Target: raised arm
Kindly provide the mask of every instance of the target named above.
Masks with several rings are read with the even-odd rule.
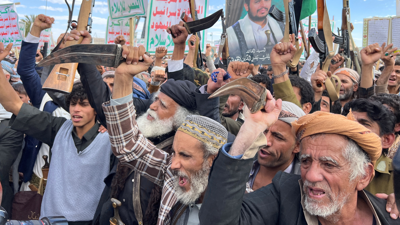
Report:
[[[39,108],[43,98],[46,92],[42,88],[41,79],[35,68],[36,66],[36,56],[37,50],[39,43],[40,36],[40,32],[51,27],[55,19],[41,14],[36,17],[29,34],[26,38],[22,43],[19,61],[17,71],[20,76],[23,83],[25,89],[28,95],[33,106]]]
[[[191,36],[188,41],[189,51],[184,61],[184,63],[192,67],[194,66],[193,63],[195,55],[196,41],[196,39],[198,39],[196,35],[191,35]]]
[[[136,111],[132,99],[132,84],[134,75],[146,70],[153,61],[146,54],[143,46],[138,47],[123,46],[123,56],[126,56],[126,63],[122,63],[117,69],[115,73],[114,90],[112,97],[111,104],[103,103],[103,108],[106,118],[109,135],[114,155],[123,163],[128,163],[134,167],[138,172],[159,186],[163,186],[164,175],[169,163],[169,155],[165,152],[155,147],[150,141],[145,138],[138,128],[136,121]],[[139,55],[143,58],[144,62],[139,62]]]
[[[382,53],[382,49],[377,43],[368,46],[361,50],[360,53],[362,61],[362,74],[361,78],[360,87],[365,89],[369,88],[373,86],[374,73],[373,68],[374,64],[380,59]]]
[[[0,104],[8,111],[12,113],[16,116],[11,119],[10,124],[11,128],[31,136],[51,146],[54,140],[56,134],[61,125],[65,122],[66,118],[61,118],[53,117],[48,113],[40,111],[32,106],[23,103],[10,84],[6,78],[2,70],[0,70]],[[5,58],[11,49],[13,44],[9,44],[5,49],[3,43],[0,43],[0,61]]]
[[[257,207],[256,200],[252,199],[248,200],[242,200],[245,192],[246,183],[253,161],[255,155],[260,147],[266,144],[266,139],[263,133],[269,127],[277,120],[282,106],[282,100],[275,101],[268,91],[267,99],[267,103],[264,109],[265,112],[260,111],[251,115],[246,107],[244,111],[246,119],[237,136],[233,145],[229,144],[225,145],[215,161],[211,172],[207,189],[200,212],[200,220],[201,224],[214,224],[223,225],[250,224],[254,225],[263,224],[276,224],[274,223],[264,223],[263,219],[265,212],[258,210],[251,210]],[[274,204],[277,198],[266,191],[261,200],[267,202],[271,205],[274,211],[278,212],[278,205]],[[278,214],[268,218],[268,221],[277,221]],[[226,152],[230,148],[229,153]]]
[[[297,99],[289,79],[288,72],[286,65],[286,63],[290,61],[294,56],[296,49],[294,46],[294,36],[291,37],[292,42],[280,43],[276,44],[271,52],[271,63],[273,71],[273,76],[274,82],[273,86],[275,98],[277,99],[281,99],[284,101],[289,101],[297,105],[302,108],[301,104]]]
[[[388,88],[388,83],[390,75],[393,71],[395,62],[396,56],[400,54],[400,52],[394,53],[398,48],[393,48],[393,44],[388,44],[390,45],[386,46],[386,43],[383,43],[381,47],[383,50],[381,55],[381,59],[384,63],[384,69],[379,77],[376,82],[375,91],[376,94],[383,93],[389,93]],[[376,68],[377,70],[380,68]]]

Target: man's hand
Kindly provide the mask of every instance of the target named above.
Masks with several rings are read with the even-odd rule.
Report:
[[[393,193],[389,195],[382,193],[378,193],[377,192],[376,197],[387,200],[386,206],[386,210],[389,214],[390,212],[390,217],[393,219],[398,219],[400,214],[395,201],[395,197],[394,193]]]
[[[12,48],[13,44],[12,43],[8,44],[4,49],[4,45],[1,41],[0,44],[0,61],[4,60],[8,55]]]
[[[282,109],[282,101],[281,99],[275,100],[269,90],[267,90],[267,94],[266,103],[265,107],[261,110],[253,114],[249,112],[251,111],[246,107],[244,109],[244,117],[246,118],[245,123],[247,122],[249,124],[253,125],[258,131],[262,132],[267,129],[275,123],[278,119],[280,113]]]
[[[179,24],[171,26],[167,31],[171,35],[173,39],[173,43],[176,45],[185,45],[188,35],[188,33],[185,27],[184,26],[184,22],[181,21]]]
[[[323,70],[318,70],[313,74],[312,74],[311,78],[311,82],[313,89],[315,93],[322,93],[325,88],[325,84],[324,86],[325,81],[328,77],[328,74],[331,75],[331,73],[329,70],[327,75]]]
[[[211,55],[211,51],[212,49],[210,44],[208,44],[206,45],[206,49],[205,53],[206,57],[207,57]]]
[[[36,37],[40,37],[40,32],[51,27],[54,22],[54,18],[40,14],[35,18],[34,22],[30,31],[31,35],[35,36]]]
[[[235,61],[229,63],[228,68],[227,70],[230,75],[233,78],[230,80],[233,80],[249,76],[251,73],[254,67],[254,65],[246,62],[241,62]]]
[[[167,48],[165,47],[158,47],[157,46],[156,51],[155,55],[156,59],[163,59],[163,58],[167,53]]]
[[[339,54],[336,54],[333,58],[332,60],[336,62],[335,64],[331,64],[330,67],[330,71],[333,73],[334,72],[344,63],[345,59],[344,57]]]
[[[259,74],[259,70],[260,66],[259,65],[255,65],[252,70],[251,73],[253,76],[258,75]]]
[[[400,54],[400,52],[396,53],[393,54],[393,52],[397,50],[399,48],[392,48],[393,46],[393,44],[388,44],[390,45],[386,46],[386,43],[383,43],[381,47],[381,49],[383,49],[381,56],[381,60],[384,62],[385,66],[385,67],[394,66],[395,62],[396,56]],[[376,68],[377,71],[380,68]]]
[[[166,82],[167,76],[164,70],[157,70],[153,72],[155,73],[153,74],[152,75],[152,81],[155,82],[160,82],[160,84],[164,82],[165,80]]]
[[[81,44],[90,44],[92,39],[92,38],[89,32],[85,30],[86,31],[82,31],[72,30],[69,34],[67,38],[66,39],[67,41],[78,40],[79,40],[80,37],[83,37]]]
[[[292,34],[291,36],[290,34],[291,40],[292,41],[283,43],[280,42],[275,45],[272,50],[270,56],[272,66],[273,65],[285,65],[294,57],[296,50],[295,45],[294,47],[295,41],[294,34]]]
[[[197,36],[193,34],[193,36],[192,34],[188,41],[189,50],[190,50],[194,51],[196,47],[196,44]]]
[[[145,50],[144,46],[135,47],[129,46],[124,45],[123,48],[122,56],[126,59],[126,62],[118,66],[115,73],[116,76],[132,76],[132,77],[141,72],[146,71],[153,61],[152,60],[152,59],[145,54]],[[138,60],[140,60],[143,59],[142,63]]]
[[[126,41],[126,40],[123,35],[119,35],[121,36],[116,37],[114,41],[115,44],[125,45]],[[132,44],[133,43],[129,44],[132,45]]]
[[[214,82],[211,77],[209,79],[207,83],[207,92],[208,94],[212,94],[221,87],[227,83],[227,82],[223,80],[223,78],[226,74],[226,72],[224,69],[220,68],[217,69],[212,72],[218,72],[217,77],[217,82]]]
[[[108,130],[102,125],[101,124],[98,130],[98,132],[104,133]]]
[[[37,64],[39,62],[43,59],[43,56],[39,50],[37,50],[36,57],[35,56],[36,60]]]
[[[375,43],[375,44],[370,45],[361,50],[360,55],[361,53],[362,65],[365,66],[372,65],[380,59],[382,54],[382,48],[380,48],[379,44]]]

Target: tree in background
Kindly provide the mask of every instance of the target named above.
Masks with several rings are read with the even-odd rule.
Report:
[[[36,16],[37,15],[30,14],[32,15],[27,16],[29,15],[25,15],[25,18],[21,19],[21,21],[25,23],[25,37],[27,36],[30,31],[31,26],[35,20]]]

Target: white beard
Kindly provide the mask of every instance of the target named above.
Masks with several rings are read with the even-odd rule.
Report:
[[[189,179],[188,175],[178,170],[174,170],[173,172],[174,176],[174,186],[175,192],[177,196],[177,200],[181,202],[183,204],[188,205],[195,202],[201,195],[206,189],[208,184],[208,179],[210,171],[210,166],[209,168],[208,164],[206,159],[203,164],[203,168],[199,171],[195,173]],[[189,191],[187,191],[183,188],[179,186],[179,176],[181,177],[185,177],[188,181],[190,185],[190,187]]]
[[[331,193],[330,188],[326,185],[322,185],[325,187],[320,187],[320,185],[317,187],[324,189],[327,196],[330,200],[330,204],[323,206],[321,206],[319,201],[309,198],[307,194],[307,191],[306,186],[311,187],[316,186],[312,184],[314,183],[309,182],[306,180],[303,185],[303,192],[305,197],[304,200],[304,207],[306,211],[312,215],[321,217],[326,219],[326,218],[331,216],[340,211],[343,207],[347,201],[348,197],[349,196],[338,195],[340,196],[333,196],[333,193]]]
[[[159,120],[158,116],[157,115],[153,110],[149,109],[148,109],[146,113],[145,113],[136,119],[139,129],[144,136],[144,137],[148,138],[155,137],[171,132],[174,128],[174,117],[171,117],[167,119],[163,120]],[[148,113],[149,114],[155,119],[152,121],[148,120],[147,117]]]

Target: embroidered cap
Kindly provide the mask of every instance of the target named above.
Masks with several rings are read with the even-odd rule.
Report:
[[[207,117],[195,115],[190,115],[186,117],[185,121],[178,129],[178,131],[181,131],[195,138],[204,143],[212,146],[217,149],[220,149],[227,141],[228,133],[225,127],[219,123]],[[217,154],[217,152],[212,152],[212,154]]]

